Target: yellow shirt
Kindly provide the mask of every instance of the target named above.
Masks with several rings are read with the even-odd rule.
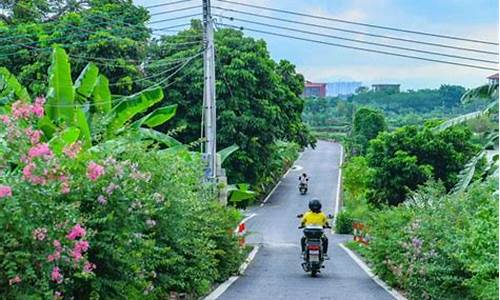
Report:
[[[304,214],[301,223],[306,226],[311,225],[321,226],[325,226],[327,223],[327,219],[326,215],[322,212],[318,213],[315,213],[311,211],[309,211]]]

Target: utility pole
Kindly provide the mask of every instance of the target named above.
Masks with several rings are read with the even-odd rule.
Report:
[[[212,17],[210,0],[203,0],[203,21],[204,57],[204,90],[203,99],[204,107],[203,107],[205,135],[204,150],[205,158],[208,164],[206,175],[208,180],[215,181],[217,176],[218,176],[216,144],[216,110],[215,87],[215,65],[214,26]]]

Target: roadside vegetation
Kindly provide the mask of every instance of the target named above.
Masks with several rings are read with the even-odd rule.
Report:
[[[411,299],[498,299],[498,293],[498,85],[478,88],[459,96],[462,100],[461,107],[481,107],[479,111],[450,118],[428,120],[419,125],[406,125],[387,132],[385,112],[362,107],[355,112],[353,126],[344,143],[348,155],[343,170],[343,209],[337,217],[336,230],[342,233],[352,233],[353,222],[365,224],[367,245],[348,243],[350,247],[360,253],[383,280],[400,289]],[[355,124],[370,119],[360,127]]]
[[[129,1],[90,1],[83,5],[76,1],[63,7],[52,1],[9,1],[1,5],[0,39],[9,41],[0,46],[0,274],[0,299],[166,299],[173,293],[184,293],[191,297],[199,297],[210,291],[214,285],[237,272],[245,254],[233,232],[242,216],[233,206],[246,206],[255,198],[264,195],[296,158],[300,149],[316,142],[301,119],[303,101],[300,97],[304,79],[288,61],[272,61],[264,42],[245,37],[239,31],[226,29],[217,33],[218,93],[218,146],[220,158],[229,180],[229,207],[221,206],[218,197],[219,186],[204,180],[205,166],[199,151],[202,98],[201,23],[194,20],[190,28],[168,37],[154,38],[145,23],[150,18],[146,10],[135,6]]]

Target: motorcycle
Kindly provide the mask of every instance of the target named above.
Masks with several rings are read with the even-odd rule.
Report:
[[[325,267],[323,264],[325,259],[323,253],[323,246],[321,238],[323,236],[325,228],[331,228],[329,225],[324,227],[320,226],[299,226],[299,229],[303,229],[303,232],[306,239],[305,242],[305,252],[303,256],[303,262],[301,265],[304,271],[311,274],[311,277],[316,277],[320,270]],[[296,216],[300,219],[303,215],[301,214]],[[331,218],[330,214],[328,218]]]
[[[301,195],[305,195],[306,194],[308,190],[308,186],[307,183],[300,183],[299,186],[299,191]]]

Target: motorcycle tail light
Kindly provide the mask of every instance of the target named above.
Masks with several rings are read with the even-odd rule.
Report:
[[[318,245],[308,245],[307,249],[310,250],[320,250],[320,246]]]

